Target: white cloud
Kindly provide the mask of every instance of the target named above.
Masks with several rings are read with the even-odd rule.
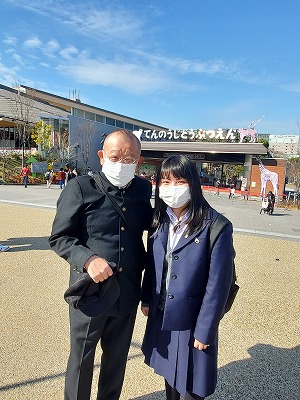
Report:
[[[131,50],[131,52],[136,54],[141,57],[147,60],[147,62],[153,65],[172,69],[174,71],[184,74],[194,73],[203,74],[222,74],[226,75],[237,71],[237,63],[235,62],[226,64],[223,60],[198,61],[173,57],[164,56],[148,53],[144,51],[140,50]]]
[[[130,40],[139,40],[145,31],[143,17],[140,12],[138,15],[136,11],[131,11],[127,5],[125,6],[120,2],[114,6],[109,2],[99,5],[97,2],[88,0],[84,1],[74,1],[34,0],[10,0],[18,7],[22,7],[38,13],[46,15],[50,18],[54,18],[61,23],[69,25],[76,32],[96,37],[105,41],[110,40],[118,40],[126,43]]]
[[[48,41],[45,45],[44,50],[49,53],[52,53],[57,51],[60,47],[59,43],[55,40],[52,40]]]
[[[9,54],[13,54],[16,50],[13,48],[8,48],[10,49],[6,49],[5,52],[5,53]]]
[[[42,42],[40,40],[36,35],[35,37],[33,37],[25,41],[24,41],[23,45],[26,47],[33,48],[38,48],[42,46]]]
[[[5,45],[14,46],[17,44],[18,40],[16,37],[12,36],[6,36],[2,41]]]
[[[3,63],[0,63],[0,80],[2,84],[8,86],[12,86],[12,84],[18,80],[18,72],[19,68],[17,67],[13,67],[13,68],[5,66]]]
[[[75,55],[78,54],[78,49],[76,47],[72,46],[68,46],[60,51],[59,54],[66,59],[69,59]]]
[[[300,93],[300,83],[298,82],[294,82],[296,83],[293,83],[285,85],[281,85],[281,88],[285,90],[285,91],[292,92]]]
[[[67,19],[64,18],[64,22],[73,25],[78,31],[98,37],[99,37],[105,40],[110,39],[116,39],[124,42],[125,41],[134,39],[140,37],[142,32],[142,23],[141,18],[137,18],[137,16],[131,15],[127,10],[113,9],[102,9],[101,11],[94,9],[86,8],[80,12],[68,11],[66,14]]]
[[[40,65],[45,68],[49,68],[51,65],[49,63],[41,62]]]
[[[22,64],[23,64],[23,60],[21,56],[15,53],[13,54],[11,55],[13,56],[11,56],[13,60],[15,60],[17,63]]]
[[[116,87],[129,92],[138,94],[155,92],[156,91],[162,90],[170,86],[170,80],[159,70],[132,63],[127,63],[123,61],[117,61],[115,62],[97,59],[93,59],[85,57],[78,57],[78,58],[71,60],[67,63],[63,63],[58,66],[57,69],[64,74],[66,74],[78,82],[95,85],[99,84],[100,85]]]

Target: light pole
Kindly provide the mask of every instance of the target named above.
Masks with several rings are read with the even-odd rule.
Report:
[[[26,143],[24,131],[21,136],[21,141],[20,145],[21,143],[22,155],[22,167],[24,167],[25,151],[25,145]]]
[[[74,146],[76,154],[75,157],[76,155],[75,164],[75,168],[77,172],[78,162],[78,150],[80,146],[79,143],[75,143]]]

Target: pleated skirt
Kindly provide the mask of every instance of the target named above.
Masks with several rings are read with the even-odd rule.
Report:
[[[163,311],[158,311],[154,318],[149,315],[145,334],[142,346],[142,350],[145,357],[145,363],[154,369],[154,372],[164,377],[171,387],[175,387],[180,394],[184,396],[188,392],[194,393],[202,397],[206,397],[215,391],[217,380],[217,340],[205,350],[201,351],[193,347],[194,341],[193,330],[175,331],[170,331],[162,330]]]

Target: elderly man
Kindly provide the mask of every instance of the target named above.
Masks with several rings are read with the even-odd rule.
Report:
[[[92,176],[84,175],[71,180],[62,193],[57,203],[57,212],[53,225],[50,243],[55,252],[70,263],[70,287],[76,285],[78,277],[91,278],[92,284],[83,296],[82,307],[70,305],[70,325],[71,345],[65,384],[65,400],[89,400],[90,395],[96,345],[100,341],[103,353],[102,354],[97,400],[119,400],[123,382],[127,357],[132,335],[140,293],[141,276],[145,262],[145,251],[142,239],[143,231],[148,229],[152,215],[150,182],[135,175],[135,171],[142,161],[140,142],[132,132],[123,130],[113,132],[106,137],[102,149],[98,153],[103,171]],[[95,291],[108,282],[112,282],[101,300],[95,303],[91,302],[90,294],[95,296]],[[115,264],[117,272],[111,269]]]

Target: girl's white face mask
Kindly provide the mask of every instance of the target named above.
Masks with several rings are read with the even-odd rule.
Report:
[[[113,162],[108,159],[104,157],[104,163],[102,166],[102,172],[111,183],[115,186],[121,188],[127,185],[134,177],[137,164],[123,164],[119,162]]]
[[[169,207],[174,208],[178,208],[182,207],[188,203],[191,198],[190,194],[190,190],[189,186],[183,185],[176,186],[170,185],[161,185],[159,188],[159,196]]]

